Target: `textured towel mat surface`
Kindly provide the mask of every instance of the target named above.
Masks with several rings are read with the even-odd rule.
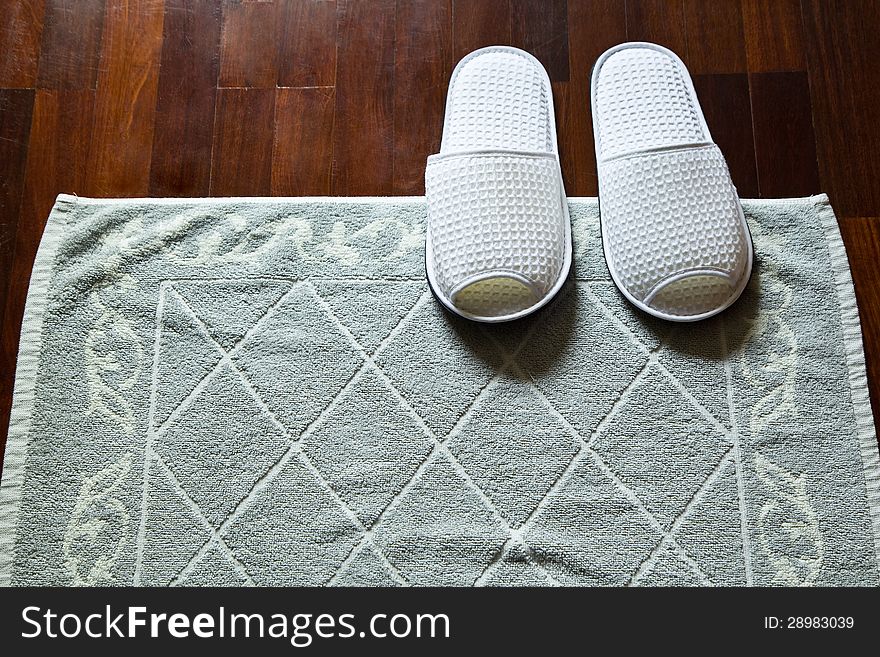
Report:
[[[50,218],[31,282],[0,501],[0,584],[434,584],[443,585],[744,584],[877,585],[880,467],[868,397],[858,319],[845,253],[827,198],[745,202],[758,258],[748,292],[729,312],[702,324],[670,325],[646,317],[621,300],[602,260],[596,199],[571,200],[576,273],[554,304],[522,324],[486,327],[449,318],[441,312],[423,280],[425,210],[422,199],[314,200],[246,199],[94,201],[61,196]]]

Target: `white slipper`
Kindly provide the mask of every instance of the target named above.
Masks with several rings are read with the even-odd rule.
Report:
[[[571,265],[571,228],[559,161],[551,85],[548,75],[539,62],[528,53],[512,47],[494,46],[472,52],[457,64],[450,81],[440,153],[428,157],[425,180],[428,212],[426,267],[429,284],[440,302],[454,313],[476,321],[499,322],[520,318],[543,306],[561,289]]]
[[[712,140],[687,69],[673,52],[651,43],[626,43],[607,50],[597,61],[592,74],[591,97],[598,170],[603,248],[611,276],[624,295],[637,307],[657,317],[678,321],[693,321],[712,316],[727,308],[742,294],[751,273],[753,249],[749,231],[723,155]]]

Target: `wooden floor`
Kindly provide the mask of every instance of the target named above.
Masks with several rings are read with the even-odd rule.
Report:
[[[649,40],[672,47],[690,67],[711,130],[728,159],[736,185],[743,197],[785,197],[827,191],[841,220],[861,309],[875,414],[880,419],[880,35],[880,3],[876,0],[331,0],[0,0],[0,320],[3,326],[0,371],[0,441],[5,438],[21,319],[31,266],[46,217],[58,192],[92,196],[322,195],[422,194],[425,156],[438,149],[447,80],[455,61],[475,48],[500,42],[532,51],[545,65],[553,82],[566,189],[570,195],[597,195],[597,183],[588,98],[590,68],[601,51],[624,40]]]

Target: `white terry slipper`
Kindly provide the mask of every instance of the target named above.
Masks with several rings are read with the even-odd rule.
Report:
[[[598,169],[602,238],[605,257],[613,280],[625,296],[640,309],[666,320],[693,321],[716,315],[738,299],[750,278],[753,256],[752,240],[724,158],[711,137],[688,72],[682,61],[670,50],[651,43],[625,43],[607,50],[595,64],[592,75],[591,98]]]
[[[546,71],[532,55],[513,47],[495,46],[474,51],[458,62],[449,85],[440,153],[429,156],[425,176],[428,217],[426,264],[428,281],[435,295],[446,308],[461,316],[482,322],[500,322],[520,318],[545,305],[562,287],[571,265],[571,228],[559,160],[551,85]]]

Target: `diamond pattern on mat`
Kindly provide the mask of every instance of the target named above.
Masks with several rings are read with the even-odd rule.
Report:
[[[367,372],[350,388],[341,395],[337,404],[322,426],[304,440],[303,449],[334,490],[352,509],[366,526],[371,526],[394,496],[414,474],[416,469],[431,450],[432,442],[398,400],[394,399],[384,381],[374,372]]]
[[[209,537],[209,532],[188,507],[174,485],[161,470],[157,463],[152,462],[148,465],[150,477],[150,487],[146,514],[144,546],[152,558],[143,563],[142,584],[148,586],[167,586]]]
[[[649,553],[661,536],[633,503],[625,497],[615,485],[590,458],[579,462],[564,484],[549,500],[547,506],[537,513],[524,538],[535,552],[541,564],[564,585],[623,585],[628,581],[630,574]]]
[[[285,426],[292,435],[296,436],[309,425],[336,395],[361,363],[361,358],[346,338],[328,318],[308,286],[298,285],[276,305],[257,330],[243,341],[241,348],[232,358],[236,365],[245,374],[271,411]]]
[[[650,368],[646,375],[631,392],[629,398],[622,402],[620,410],[604,427],[595,444],[595,451],[624,484],[633,490],[653,516],[667,528],[684,509],[694,494],[730,448],[728,440],[668,384],[668,380],[654,368]],[[658,472],[668,473],[663,477],[653,476]]]
[[[260,477],[283,453],[288,445],[288,437],[266,415],[252,397],[240,377],[230,365],[223,365],[219,372],[195,398],[188,410],[165,430],[154,437],[153,447],[176,476],[185,492],[196,502],[212,525],[217,526]]]
[[[184,586],[192,587],[197,586],[225,586],[234,587],[245,586],[249,584],[248,580],[241,574],[217,546],[213,546],[203,557],[196,562],[192,570],[181,583]]]
[[[419,307],[414,315],[407,320],[396,340],[392,341],[376,358],[376,362],[387,374],[395,386],[432,430],[443,438],[490,379],[500,361],[499,355],[473,323],[450,318],[434,303],[427,303]],[[413,352],[411,347],[415,344],[431,345],[430,348]]]
[[[276,477],[259,492],[251,504],[226,530],[223,538],[252,575],[256,583],[262,585],[323,585],[340,566],[359,538],[357,528],[340,508],[324,485],[299,460],[291,460]]]
[[[676,532],[676,539],[679,545],[701,565],[710,579],[717,583],[734,583],[740,585],[746,585],[746,578],[739,511],[739,502],[735,467],[728,466],[682,521]]]
[[[638,581],[637,586],[700,586],[701,582],[699,574],[695,572],[689,563],[676,554],[675,550],[670,546],[664,546],[646,574]]]
[[[647,362],[648,356],[588,298],[584,290],[577,287],[560,300],[560,305],[520,353],[516,360],[519,366],[534,380],[537,387],[563,416],[584,436],[589,437],[600,421],[608,412],[620,394]],[[603,377],[594,376],[597,371],[602,371]]]
[[[341,568],[332,585],[337,586],[399,586],[398,581],[394,579],[382,562],[381,558],[373,547],[369,545],[363,545],[355,549],[355,553],[350,561]]]
[[[376,530],[375,539],[393,564],[414,584],[446,586],[467,585],[472,584],[509,536],[495,515],[470,488],[445,455],[432,457],[413,485],[389,512],[387,517]],[[461,518],[468,518],[468,523],[462,523]]]
[[[427,287],[425,281],[356,281],[331,280],[314,282],[314,286],[319,297],[327,303],[333,313],[363,347],[367,353],[372,353],[407,313]]]
[[[524,359],[533,369],[527,373],[511,359],[535,331],[530,321],[506,333],[476,331],[470,323],[449,321],[421,296],[381,343],[373,357],[311,286],[295,284],[247,330],[242,341],[227,352],[193,313],[188,332],[200,332],[222,358],[172,413],[165,425],[150,427],[158,449],[162,434],[184,420],[189,408],[221,373],[236,374],[261,412],[282,434],[285,428],[233,359],[294,294],[316,301],[313,330],[343,336],[342,353],[352,350],[358,365],[336,394],[324,404],[299,441],[295,438],[213,531],[200,508],[148,440],[147,454],[159,467],[150,467],[148,482],[161,474],[209,535],[199,531],[192,535],[206,541],[191,556],[170,583],[202,582],[218,553],[218,568],[229,575],[223,581],[345,584],[378,578],[378,583],[446,583],[494,585],[502,573],[524,583],[636,583],[655,572],[657,562],[670,550],[704,583],[711,581],[677,541],[677,533],[697,518],[697,511],[732,460],[730,447],[667,529],[592,448],[595,436],[579,434],[535,383],[536,374],[543,375],[540,358]],[[529,387],[546,409],[535,409],[558,419],[580,446],[516,531],[512,529],[509,510],[501,511],[476,481],[480,473],[471,460],[472,476],[424,418],[416,406],[412,375],[393,348],[402,333],[411,345],[413,327],[440,332],[452,350],[466,351],[473,388],[454,405],[455,417],[448,426],[467,427],[471,416],[482,411],[496,384],[516,382]],[[368,531],[356,510],[358,497],[338,495],[302,446],[318,444],[310,440],[347,397],[357,397],[357,386],[377,386],[380,379],[393,403],[401,405],[434,445],[409,479],[402,475],[390,501]],[[572,293],[567,303],[582,304],[587,296],[596,306],[575,306],[591,313],[598,309],[630,346],[648,357],[649,350],[611,303],[603,303],[594,295]],[[602,436],[625,400],[646,377],[641,372],[619,390],[617,399],[602,417]],[[151,544],[139,544],[135,582],[149,577]],[[564,322],[553,315],[573,312],[562,303],[540,323],[539,343],[547,324],[564,337]],[[603,553],[621,531],[630,533],[626,549]],[[302,555],[295,564],[270,545],[276,533],[287,542],[282,553]],[[472,359],[477,355],[491,373],[484,384]],[[595,524],[605,510],[622,524]],[[690,396],[682,402],[708,417],[708,413]],[[166,283],[166,288],[182,302],[180,309],[192,312],[180,294]],[[304,528],[291,535],[291,522]],[[464,517],[477,520],[464,526],[459,520]],[[378,367],[382,363],[401,383]],[[663,371],[667,381],[676,381],[672,373]],[[379,363],[386,350],[394,356]]]
[[[724,365],[724,354],[721,342],[722,318],[716,317],[687,326],[687,330],[674,332],[666,341],[667,347],[658,354],[658,360],[710,414],[726,427],[730,428],[730,416],[727,395],[726,375]]]
[[[174,284],[174,289],[181,295],[197,318],[203,323],[210,334],[220,346],[227,350],[235,346],[254,325],[291,287],[289,282],[284,281],[257,279],[240,279],[242,280],[204,281],[179,281]]]
[[[170,288],[163,288],[162,293],[162,318],[158,348],[156,375],[156,386],[163,392],[154,399],[154,424],[159,427],[166,422],[174,410],[190,395],[197,384],[205,380],[222,358],[222,354],[201,331],[195,318],[183,299]]]
[[[535,508],[577,452],[580,444],[563,423],[549,413],[530,384],[505,377],[497,382],[476,405],[465,422],[448,441],[450,451],[513,526],[519,526]]]
[[[637,309],[625,298],[614,284],[609,282],[583,284],[583,289],[609,313],[619,320],[634,337],[649,350],[655,350],[665,341],[676,334],[676,324],[668,321],[659,319]]]

